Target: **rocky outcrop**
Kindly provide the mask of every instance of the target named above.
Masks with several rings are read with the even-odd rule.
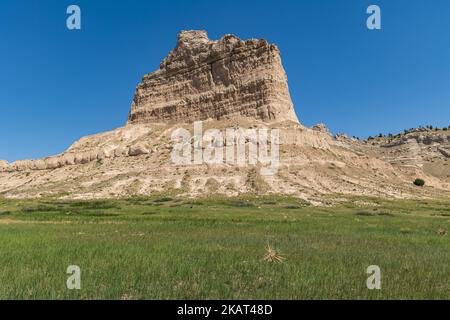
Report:
[[[294,111],[289,92],[286,75],[282,65],[278,48],[264,40],[250,40],[244,41],[233,35],[226,35],[216,42],[208,38],[206,31],[183,31],[179,34],[177,45],[160,64],[160,69],[145,76],[136,91],[129,116],[129,124],[139,123],[160,122],[168,123],[181,122],[192,122],[196,120],[234,118],[240,116],[248,117],[269,122],[275,122],[287,120],[298,121]]]
[[[118,137],[106,134],[106,143],[101,142],[105,135],[99,135],[98,145],[93,148],[83,143],[91,141],[89,136],[80,140],[79,147],[71,148],[62,154],[38,160],[20,160],[10,164],[5,161],[0,161],[0,172],[40,170],[52,170],[67,166],[84,164],[103,159],[151,154],[150,147],[138,139],[139,128],[136,124],[161,122],[168,123],[179,123],[210,119],[237,119],[245,117],[266,122],[279,122],[287,120],[298,122],[290,97],[285,73],[282,66],[278,48],[264,40],[251,40],[243,41],[232,35],[226,35],[217,41],[209,40],[206,31],[183,31],[179,34],[177,45],[161,63],[159,70],[145,76],[142,82],[137,88],[130,111],[128,124],[136,129],[123,130],[134,134]]]
[[[108,132],[83,137],[63,153],[38,160],[24,160],[11,163],[0,161],[0,194],[7,197],[35,197],[58,196],[77,198],[104,198],[120,196],[159,194],[172,191],[192,196],[202,196],[207,192],[229,195],[237,195],[248,192],[298,196],[313,203],[321,203],[322,194],[327,204],[330,195],[353,195],[393,197],[432,197],[449,195],[450,190],[449,141],[448,129],[436,130],[414,130],[395,136],[379,137],[364,141],[341,135],[332,136],[323,123],[309,129],[299,124],[291,103],[286,77],[277,47],[262,40],[242,40],[229,34],[216,41],[209,40],[205,31],[186,31],[180,33],[177,46],[162,62],[159,70],[146,76],[136,90],[127,125]],[[199,146],[192,121],[205,120],[202,125],[203,141],[210,141],[214,131],[226,139],[213,140],[213,147],[226,147],[223,160],[213,164],[206,161],[196,162],[196,151],[200,151],[201,158],[214,152],[207,142]],[[188,139],[183,144],[183,155],[192,152],[194,163],[179,165],[173,161],[174,142],[172,132],[182,128]],[[225,134],[229,128],[234,130],[259,129],[259,135],[248,135],[240,145]],[[427,180],[427,188],[417,188],[411,183],[419,176]],[[250,148],[257,149],[262,161],[256,163],[250,156]],[[240,149],[246,157],[243,162],[233,162]],[[275,169],[276,175],[262,176],[262,169]],[[270,130],[271,139],[260,140],[261,134]]]
[[[129,156],[137,156],[147,154],[151,153],[150,152],[146,146],[142,143],[138,143],[130,147],[128,152]]]
[[[9,171],[11,168],[10,163],[9,165],[8,161],[4,160],[0,160],[0,172]]]
[[[311,128],[315,131],[318,131],[326,134],[330,134],[329,130],[326,125],[321,123],[322,124],[318,124],[312,127],[314,128]]]
[[[10,164],[6,161],[0,159],[0,172],[30,171],[39,170],[52,170],[67,166],[85,164],[99,160],[129,156],[138,156],[151,153],[144,143],[137,143],[130,147],[122,146],[118,146],[115,148],[110,148],[100,147],[89,151],[73,153],[72,152],[68,152],[55,156],[42,159],[32,160],[19,160]]]
[[[450,158],[450,147],[445,148],[441,147],[443,148],[438,148],[438,150],[441,154],[447,158]]]

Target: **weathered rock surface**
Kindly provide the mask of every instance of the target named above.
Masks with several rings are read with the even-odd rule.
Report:
[[[330,133],[326,125],[321,123],[322,124],[318,124],[314,126],[313,127],[312,129],[316,131],[322,132],[323,133],[330,134]]]
[[[444,156],[447,158],[450,158],[450,146],[446,148],[442,147],[438,147],[438,151]]]
[[[10,165],[9,165],[8,161],[4,160],[0,160],[0,171],[6,171],[10,169]]]
[[[269,122],[274,122],[287,120],[298,121],[293,108],[288,88],[286,75],[282,65],[278,48],[264,40],[250,40],[244,41],[233,35],[226,35],[217,41],[209,40],[206,31],[183,31],[179,34],[176,48],[161,62],[160,69],[145,76],[136,91],[129,116],[129,123],[162,122],[191,122],[196,120],[233,118],[239,116],[244,116]]]
[[[400,134],[371,138],[366,141],[347,141],[349,148],[375,157],[391,164],[402,170],[413,172],[417,175],[427,174],[450,184],[450,134],[447,128],[437,129],[417,128],[408,130]],[[423,172],[417,174],[417,169]]]
[[[132,146],[131,146],[128,152],[129,156],[137,156],[147,154],[151,153],[150,152],[147,147],[147,146],[144,145],[144,143],[138,143]]]

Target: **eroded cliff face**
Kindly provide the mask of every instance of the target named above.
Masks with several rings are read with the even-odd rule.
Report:
[[[161,63],[160,69],[145,76],[135,93],[129,116],[129,123],[152,123],[156,122],[171,123],[211,119],[219,120],[240,117],[248,117],[270,123],[288,120],[298,122],[294,111],[289,92],[286,75],[282,65],[278,48],[264,40],[251,40],[243,41],[234,35],[226,35],[216,42],[208,38],[206,31],[182,31],[178,36],[178,44]]]

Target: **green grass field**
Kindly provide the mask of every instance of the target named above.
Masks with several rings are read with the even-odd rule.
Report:
[[[140,198],[100,201],[18,200],[0,199],[0,299],[450,299],[450,236],[446,234],[450,228],[450,200],[434,201],[388,201],[358,198],[333,207],[311,207],[297,199],[285,198],[254,197],[236,199],[184,200],[165,198]],[[366,286],[366,270],[369,265],[378,265],[381,269],[381,290],[368,290]],[[68,290],[66,285],[68,265],[78,265],[81,269],[81,290]],[[284,258],[283,262],[267,262],[264,258],[268,244]],[[358,207],[355,200],[377,204],[368,208]]]

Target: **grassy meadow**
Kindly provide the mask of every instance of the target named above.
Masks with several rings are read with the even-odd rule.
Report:
[[[233,199],[223,198],[193,200],[165,197],[115,200],[73,201],[51,200],[14,200],[0,199],[0,299],[450,299],[450,200],[434,201],[392,201],[363,198],[354,198],[332,207],[312,207],[298,199],[277,197],[246,197]],[[66,285],[68,265],[78,265],[81,269],[81,290],[68,290]],[[366,285],[368,265],[378,265],[381,269],[381,290],[368,290]],[[269,245],[282,262],[265,259]]]

